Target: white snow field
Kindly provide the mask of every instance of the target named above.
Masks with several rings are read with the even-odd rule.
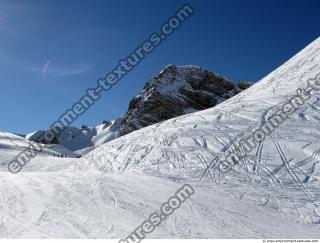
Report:
[[[230,172],[226,174],[220,174],[214,165],[212,170],[206,170],[209,164],[217,163],[216,156],[222,156],[226,149],[267,120],[275,110],[296,93],[296,89],[306,87],[308,78],[315,78],[320,71],[320,37],[294,57],[247,90],[211,109],[182,116],[137,131],[104,144],[80,159],[64,159],[41,155],[34,159],[18,174],[10,174],[5,166],[23,146],[1,135],[0,142],[1,173],[0,178],[0,238],[125,238],[175,193],[186,182],[194,187],[196,193],[161,224],[146,238],[320,238],[320,173],[319,169],[320,151],[320,92],[313,94],[312,99],[295,113],[269,136],[246,158]],[[23,144],[26,140],[15,138]]]

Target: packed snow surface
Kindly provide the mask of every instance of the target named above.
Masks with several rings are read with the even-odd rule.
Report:
[[[224,154],[229,147],[263,123],[285,102],[296,93],[297,88],[306,88],[308,78],[315,78],[320,72],[320,40],[319,38],[294,57],[247,90],[211,109],[186,115],[147,127],[111,141],[95,149],[80,159],[63,159],[41,154],[17,175],[7,172],[6,165],[21,148],[25,146],[25,139],[12,135],[7,138],[5,132],[0,138],[1,177],[0,204],[0,238],[123,238],[128,235],[173,195],[184,183],[188,183],[194,187],[195,193],[172,215],[165,220],[148,238],[320,238],[320,174],[319,169],[320,147],[320,93],[314,93],[311,99],[261,143],[243,161],[227,174],[221,174],[214,165],[209,171],[208,166],[216,162],[215,158]]]

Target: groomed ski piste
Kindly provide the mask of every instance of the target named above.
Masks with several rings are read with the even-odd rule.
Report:
[[[236,142],[267,121],[270,116],[296,93],[297,88],[306,88],[308,79],[315,78],[320,72],[320,37],[290,60],[248,89],[213,108],[179,117],[141,129],[106,143],[95,149],[80,159],[53,157],[49,151],[60,151],[60,147],[56,145],[41,153],[17,174],[8,173],[7,164],[29,143],[25,138],[7,133],[0,133],[1,184],[0,197],[0,238],[124,238],[130,234],[177,191],[183,185],[187,183],[194,187],[195,193],[171,215],[164,220],[147,238],[310,238],[320,238],[320,172],[319,168],[320,152],[320,91],[314,92],[309,100],[268,136],[245,158],[229,172],[223,174],[217,169],[218,157],[222,157]]]

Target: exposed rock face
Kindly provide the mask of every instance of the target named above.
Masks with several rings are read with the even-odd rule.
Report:
[[[159,75],[147,82],[142,92],[131,100],[129,106],[127,113],[121,119],[121,135],[132,132],[133,131],[171,118],[192,112],[207,109],[212,107],[237,94],[243,90],[251,86],[251,84],[243,81],[235,83],[213,73],[199,67],[193,66],[188,66],[178,67],[174,65],[169,65]]]

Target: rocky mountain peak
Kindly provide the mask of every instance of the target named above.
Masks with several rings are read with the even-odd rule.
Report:
[[[130,101],[127,113],[122,117],[121,122],[122,126],[121,133],[125,134],[141,128],[150,125],[178,116],[188,113],[210,108],[237,94],[243,90],[251,86],[251,84],[243,81],[235,83],[223,77],[197,66],[183,66],[169,65],[156,76],[147,82],[141,93],[136,96]]]

